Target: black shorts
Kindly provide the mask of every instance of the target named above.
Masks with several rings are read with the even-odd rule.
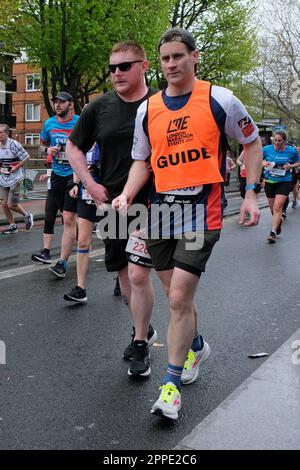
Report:
[[[158,271],[168,270],[177,267],[200,277],[201,273],[205,271],[205,267],[215,244],[219,239],[221,230],[208,230],[203,232],[198,232],[199,240],[194,242],[185,237],[181,239],[158,239],[146,240],[147,247],[151,257],[154,268]],[[193,243],[195,243],[195,247],[193,249]]]
[[[84,219],[88,220],[93,223],[95,223],[100,218],[96,216],[97,208],[94,204],[88,204],[81,199],[78,199],[77,204],[77,213],[78,217]]]
[[[125,233],[122,234],[120,239],[119,228],[119,213],[114,214],[116,218],[115,220],[116,224],[115,229],[115,234],[112,234],[109,239],[103,232],[103,227],[102,225],[106,215],[99,217],[100,222],[98,228],[102,237],[105,247],[105,260],[106,268],[108,272],[112,272],[119,271],[125,268],[128,264],[128,256],[126,250],[127,243],[129,236],[128,232],[128,228],[131,222],[136,219],[132,217],[127,217],[127,223],[128,224],[124,225]],[[108,225],[107,224],[105,229],[107,231]],[[143,228],[142,226],[137,228]]]
[[[279,182],[271,183],[265,182],[265,193],[268,199],[269,198],[275,198],[276,195],[283,195],[288,196],[289,194],[292,190],[292,181],[282,181],[284,182]]]
[[[57,207],[61,212],[65,211],[77,213],[77,198],[72,198],[69,194],[69,190],[68,183],[73,180],[73,175],[67,176],[66,177],[60,176],[52,172],[51,177],[51,189],[48,190],[47,196],[51,201],[52,205]]]

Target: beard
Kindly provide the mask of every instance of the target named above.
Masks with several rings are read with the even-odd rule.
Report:
[[[69,112],[69,108],[65,109],[67,110],[61,110],[58,112],[57,113],[58,116],[63,118],[67,116]]]

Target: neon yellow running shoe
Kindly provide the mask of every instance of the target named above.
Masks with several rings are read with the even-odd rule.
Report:
[[[178,412],[181,407],[181,395],[179,391],[176,387],[172,382],[168,382],[167,384],[163,385],[159,388],[161,391],[159,398],[152,407],[151,412],[153,414],[164,416],[170,419],[174,420],[178,419]]]
[[[187,385],[185,384],[190,384],[194,382],[197,378],[199,374],[199,369],[201,364],[203,364],[210,354],[210,346],[204,341],[203,348],[199,351],[195,352],[191,350],[189,351],[185,362],[181,377],[181,383]]]

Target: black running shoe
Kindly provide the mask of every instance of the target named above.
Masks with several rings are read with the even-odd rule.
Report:
[[[76,285],[70,292],[70,293],[64,295],[64,300],[69,301],[71,301],[79,303],[86,303],[88,299],[86,295],[86,290]]]
[[[123,359],[126,360],[132,360],[133,355],[134,351],[134,341],[135,333],[135,329],[133,326],[133,331],[131,343],[127,346],[123,353]],[[147,333],[148,346],[154,345],[153,344],[157,338],[157,331],[153,329],[152,325],[150,324],[149,323],[148,335]]]
[[[5,234],[13,234],[18,232],[18,229],[16,224],[12,224],[14,225],[10,225],[9,229],[6,230],[1,233]]]
[[[114,296],[121,296],[121,291],[118,276],[116,279],[116,282],[114,290]]]
[[[282,214],[282,218],[285,219],[287,218],[287,215],[285,211],[283,211]]]
[[[148,345],[146,341],[134,341],[134,350],[131,364],[128,370],[128,375],[133,376],[147,376],[151,373],[150,362],[150,356],[149,349]]]
[[[24,219],[26,230],[31,230],[34,224],[33,219],[33,214],[29,213],[28,214],[24,216]]]
[[[267,241],[270,243],[276,243],[276,233],[273,231],[272,230],[267,238]]]
[[[32,254],[31,258],[33,261],[37,261],[42,263],[45,264],[50,264],[52,263],[50,253],[44,251],[46,250],[42,249],[39,253],[36,253]]]
[[[49,272],[50,271],[56,276],[60,278],[65,278],[66,274],[66,270],[63,262],[61,261],[57,261],[57,262],[54,266],[49,268]]]

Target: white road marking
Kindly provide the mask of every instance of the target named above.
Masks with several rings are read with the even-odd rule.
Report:
[[[49,268],[50,264],[44,265],[46,264],[32,264],[30,265],[29,265],[0,272],[0,280],[9,278],[39,271],[45,270]],[[91,251],[89,257],[92,258],[100,256],[104,254],[104,248],[102,248],[97,250]],[[69,262],[75,262],[76,260],[76,255],[71,255],[69,259]],[[54,258],[53,263],[55,263],[58,259],[56,261]]]

